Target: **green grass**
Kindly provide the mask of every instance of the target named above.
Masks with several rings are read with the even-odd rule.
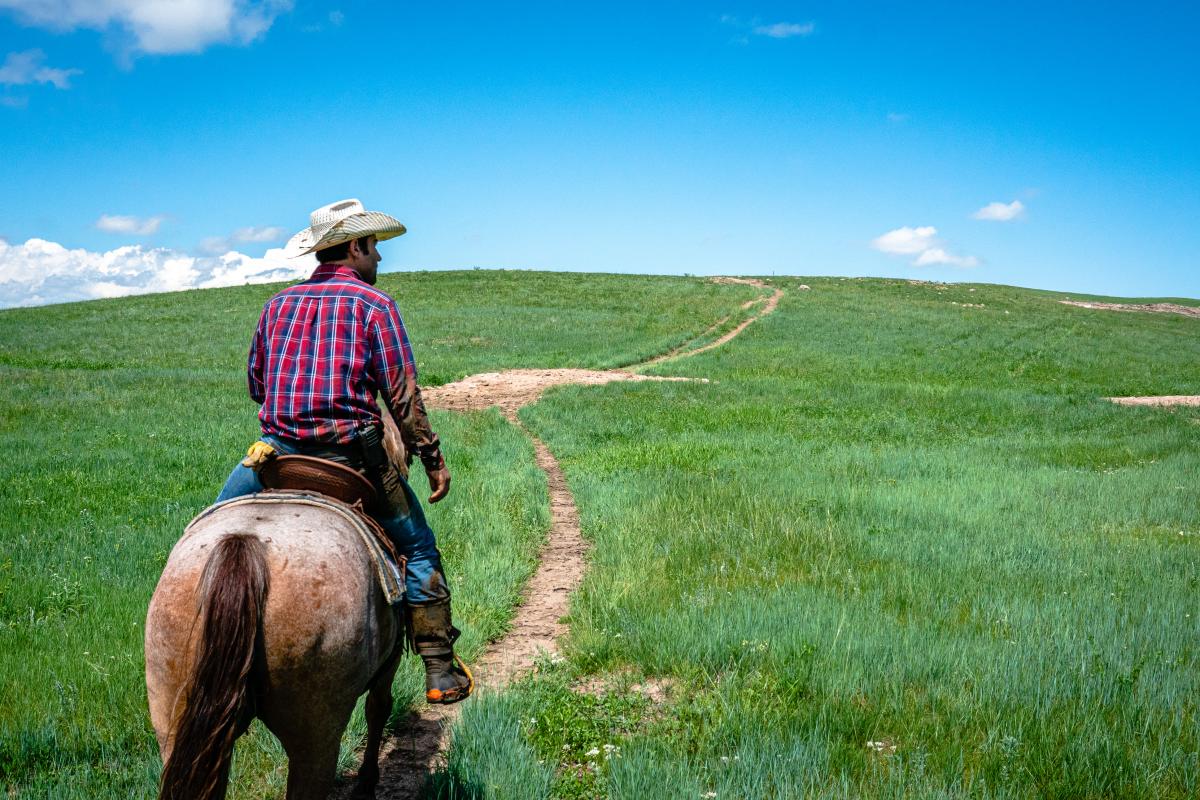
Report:
[[[426,787],[435,798],[1086,798],[1200,797],[1200,505],[1200,409],[1119,408],[1099,398],[1135,394],[1200,394],[1200,320],[1174,315],[1110,313],[1060,305],[1060,295],[1005,287],[808,278],[776,282],[788,291],[778,310],[723,348],[652,368],[653,373],[710,378],[710,383],[629,383],[553,389],[521,418],[561,459],[593,548],[584,585],[573,601],[565,661],[467,705],[446,767]],[[148,797],[158,771],[141,688],[141,618],[167,551],[187,520],[208,502],[255,427],[240,375],[248,335],[269,288],[254,287],[0,312],[0,431],[9,465],[0,481],[0,782],[21,797]],[[629,363],[692,339],[755,292],[683,279],[469,272],[384,276],[407,316],[426,383],[512,366],[607,366]],[[468,651],[502,629],[546,524],[546,495],[527,440],[493,413],[435,416],[455,472],[454,494],[430,512],[455,580],[456,611],[468,619]],[[238,746],[238,797],[279,795],[281,756],[270,737],[256,731]],[[673,687],[661,706],[626,689],[648,675]],[[419,689],[411,663],[398,681],[399,714]],[[609,692],[577,693],[577,681],[605,678]]]
[[[652,726],[657,711],[649,699],[629,689],[632,682],[629,675],[615,676],[612,691],[579,691],[570,668],[543,658],[535,667],[536,677],[523,679],[502,694],[486,693],[474,699],[455,730],[448,764],[432,776],[424,796],[439,799],[502,797],[507,799],[552,797],[579,800],[599,796],[612,766],[617,764],[631,735]]]
[[[1098,398],[1111,394],[1200,394],[1200,321],[1176,316],[1108,313],[1061,306],[1052,294],[991,286],[938,287],[895,281],[805,279],[811,292],[788,280],[781,309],[725,347],[655,372],[709,377],[708,384],[627,384],[555,390],[521,416],[559,457],[580,508],[584,533],[594,544],[587,578],[572,607],[568,668],[582,676],[627,670],[668,677],[677,687],[663,720],[629,737],[595,795],[613,797],[1011,797],[1015,798],[1194,797],[1200,794],[1200,603],[1200,516],[1194,479],[1200,469],[1200,414],[1195,410],[1120,409]]]
[[[143,689],[142,628],[146,606],[167,554],[189,519],[210,503],[237,457],[256,435],[257,421],[243,381],[245,352],[262,303],[277,287],[253,286],[0,312],[0,436],[6,463],[0,475],[0,786],[20,797],[148,797],[154,793],[159,765]],[[381,285],[400,299],[426,385],[501,366],[595,366],[624,363],[670,349],[752,295],[753,290],[686,279],[475,271],[381,276]],[[493,411],[470,415],[433,414],[455,479],[450,498],[429,510],[450,575],[467,656],[504,629],[549,523],[545,483],[527,439]],[[256,729],[238,745],[235,798],[281,792],[283,754],[268,734]],[[397,681],[397,716],[420,695],[419,667],[410,659]],[[346,766],[363,727],[358,715],[346,740]],[[662,308],[652,316],[643,312],[642,302]]]

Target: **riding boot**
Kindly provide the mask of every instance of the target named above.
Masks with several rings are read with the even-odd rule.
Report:
[[[410,607],[412,637],[415,650],[422,659],[426,670],[426,698],[428,702],[445,704],[457,702],[469,696],[474,688],[474,680],[464,663],[454,655],[453,645],[460,633],[451,623],[450,600],[446,599],[429,604]]]

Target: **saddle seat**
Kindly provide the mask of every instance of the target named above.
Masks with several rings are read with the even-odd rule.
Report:
[[[372,508],[378,499],[374,485],[361,473],[350,467],[331,460],[311,456],[279,454],[269,459],[258,470],[259,479],[267,489],[299,491],[314,491],[341,501],[351,506],[359,505],[363,509]]]

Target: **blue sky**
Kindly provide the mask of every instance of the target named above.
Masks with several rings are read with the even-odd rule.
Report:
[[[1200,8],[1188,3],[706,3],[339,3],[181,0],[169,8],[151,0],[0,0],[0,260],[0,306],[285,276],[276,249],[321,205],[349,196],[403,219],[410,234],[383,247],[384,269],[488,267],[709,274],[880,275],[989,282],[1124,296],[1200,296],[1200,56],[1194,42]]]

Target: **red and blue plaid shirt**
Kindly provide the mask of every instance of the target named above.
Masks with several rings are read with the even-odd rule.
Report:
[[[378,391],[388,397],[410,374],[415,380],[416,366],[404,325],[393,298],[362,281],[353,269],[339,264],[321,264],[306,282],[282,290],[266,303],[251,344],[248,367],[250,397],[262,405],[259,416],[263,433],[291,440],[349,444],[362,423],[379,423],[382,417],[374,395]]]

